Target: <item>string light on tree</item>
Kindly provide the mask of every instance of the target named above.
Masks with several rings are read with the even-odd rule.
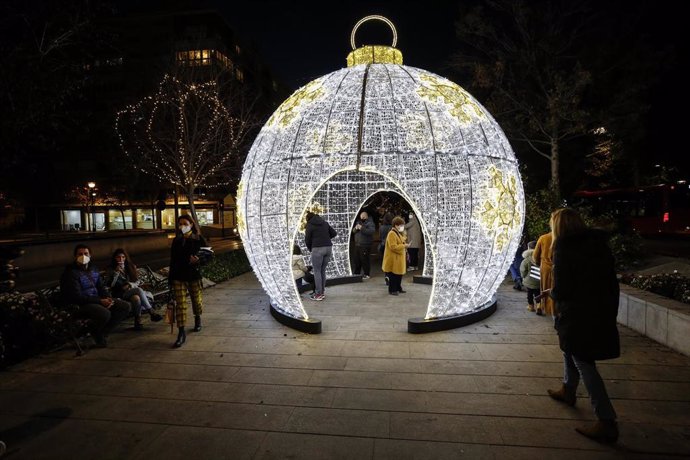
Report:
[[[219,180],[237,160],[242,143],[249,128],[247,121],[231,115],[230,111],[221,98],[216,81],[200,82],[186,82],[167,74],[160,84],[155,95],[144,97],[139,103],[128,106],[117,114],[115,128],[122,148],[134,167],[147,174],[156,177],[158,181],[180,186],[187,193],[191,210],[194,215],[194,189],[200,186],[226,185],[234,179]]]
[[[238,200],[241,234],[250,262],[277,311],[294,319],[310,319],[292,279],[291,256],[293,243],[303,244],[303,221],[305,213],[317,205],[338,234],[334,241],[332,262],[328,268],[328,277],[351,276],[349,253],[350,229],[362,204],[376,192],[393,191],[403,196],[418,217],[425,237],[426,251],[424,274],[434,278],[425,318],[432,320],[460,316],[477,311],[491,301],[516,253],[524,220],[524,196],[516,158],[501,128],[489,113],[470,94],[451,81],[423,70],[403,65],[400,50],[382,45],[356,48],[354,42],[355,29],[366,20],[374,19],[385,22],[397,37],[393,23],[379,16],[360,20],[352,34],[353,50],[347,58],[348,66],[310,82],[287,99],[262,128],[245,162]]]

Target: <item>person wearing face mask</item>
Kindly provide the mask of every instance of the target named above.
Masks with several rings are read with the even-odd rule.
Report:
[[[356,224],[352,230],[355,240],[355,248],[353,274],[356,275],[362,273],[362,279],[366,280],[370,278],[370,251],[372,243],[373,234],[375,233],[375,226],[373,221],[365,210],[360,213],[360,219]]]
[[[203,308],[202,301],[202,280],[198,254],[200,249],[207,246],[205,239],[200,235],[192,217],[188,215],[181,215],[177,220],[178,227],[172,243],[169,276],[169,281],[176,302],[175,317],[178,328],[178,336],[173,346],[178,349],[186,342],[186,325],[187,309],[186,298],[188,292],[190,296],[195,320],[193,332],[201,332],[201,316]]]
[[[118,248],[113,253],[107,277],[107,285],[110,287],[113,297],[122,299],[131,303],[134,316],[134,330],[144,330],[141,321],[141,316],[142,312],[149,313],[152,321],[160,321],[163,317],[154,311],[144,290],[138,286],[138,281],[137,268],[124,249]]]
[[[88,326],[96,347],[103,348],[107,346],[107,334],[129,314],[131,307],[129,303],[121,299],[113,299],[106,289],[99,271],[92,265],[90,247],[79,243],[74,250],[74,263],[66,267],[61,277],[60,284],[61,293],[65,302],[79,305],[77,316],[88,320]]]
[[[422,243],[422,239],[421,228],[418,220],[416,219],[414,214],[410,211],[409,218],[409,222],[404,227],[407,233],[407,240],[409,243],[408,249],[409,257],[409,265],[406,271],[415,271],[419,269],[418,265],[419,249]]]
[[[404,234],[405,228],[405,223],[403,217],[397,216],[392,221],[392,229],[388,234],[386,239],[382,269],[384,273],[388,273],[389,281],[389,294],[398,296],[401,293],[405,293],[401,285],[402,277],[406,270],[406,250],[409,245]]]

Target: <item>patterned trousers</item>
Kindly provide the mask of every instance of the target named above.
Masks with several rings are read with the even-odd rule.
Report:
[[[184,327],[186,324],[187,308],[186,297],[188,291],[190,296],[194,315],[201,315],[203,310],[202,297],[202,280],[197,280],[186,282],[185,281],[173,280],[172,283],[173,292],[176,304],[175,312],[177,327]]]

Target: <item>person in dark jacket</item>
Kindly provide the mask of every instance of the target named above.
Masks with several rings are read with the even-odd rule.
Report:
[[[66,267],[61,277],[60,284],[61,294],[65,302],[79,305],[77,316],[88,320],[88,326],[96,347],[103,348],[107,346],[107,334],[129,314],[132,305],[122,299],[113,299],[106,290],[99,272],[90,262],[91,258],[90,248],[82,243],[74,248],[74,262]]]
[[[362,211],[359,219],[352,230],[355,238],[354,267],[353,274],[363,274],[362,279],[365,280],[370,278],[370,251],[375,231],[375,224],[366,211]]]
[[[307,224],[305,234],[305,243],[307,247],[311,252],[311,257],[315,281],[315,292],[310,296],[311,300],[320,301],[325,299],[326,266],[332,257],[332,244],[331,239],[335,237],[337,233],[322,217],[309,211],[306,216],[307,220]]]
[[[564,380],[561,389],[547,391],[552,398],[572,406],[576,404],[576,389],[581,378],[586,388],[598,422],[591,426],[575,428],[579,433],[601,442],[615,442],[618,437],[617,416],[609,398],[603,381],[596,367],[595,361],[620,357],[619,336],[616,323],[619,301],[619,288],[615,270],[615,263],[604,232],[587,228],[577,211],[567,208],[556,210],[553,216],[554,265],[553,270],[553,287],[549,293],[555,301],[557,314],[555,324],[564,358]]]
[[[192,331],[197,332],[201,331],[201,317],[203,309],[202,298],[202,279],[198,254],[200,249],[207,246],[205,239],[201,236],[193,219],[188,215],[180,215],[177,220],[178,227],[172,243],[169,276],[169,281],[176,302],[175,317],[178,328],[178,336],[173,346],[178,349],[186,342],[186,321],[187,313],[186,294],[190,295],[195,321],[195,325]]]

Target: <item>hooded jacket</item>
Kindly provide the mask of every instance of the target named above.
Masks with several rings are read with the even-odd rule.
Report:
[[[305,232],[305,244],[311,252],[313,247],[321,247],[332,246],[331,239],[335,237],[337,233],[320,215],[315,215],[308,221]]]
[[[606,233],[600,230],[588,229],[583,232],[562,237],[557,240],[554,249],[553,288],[550,296],[555,300],[558,313],[555,326],[558,332],[560,348],[583,360],[593,360],[612,359],[620,356],[619,334],[616,326],[619,300],[619,287],[615,269],[614,258],[608,246]]]
[[[520,272],[522,279],[522,285],[530,289],[540,289],[540,281],[530,276],[530,271],[533,264],[532,255],[535,249],[526,249],[522,254],[523,259],[520,266]]]

